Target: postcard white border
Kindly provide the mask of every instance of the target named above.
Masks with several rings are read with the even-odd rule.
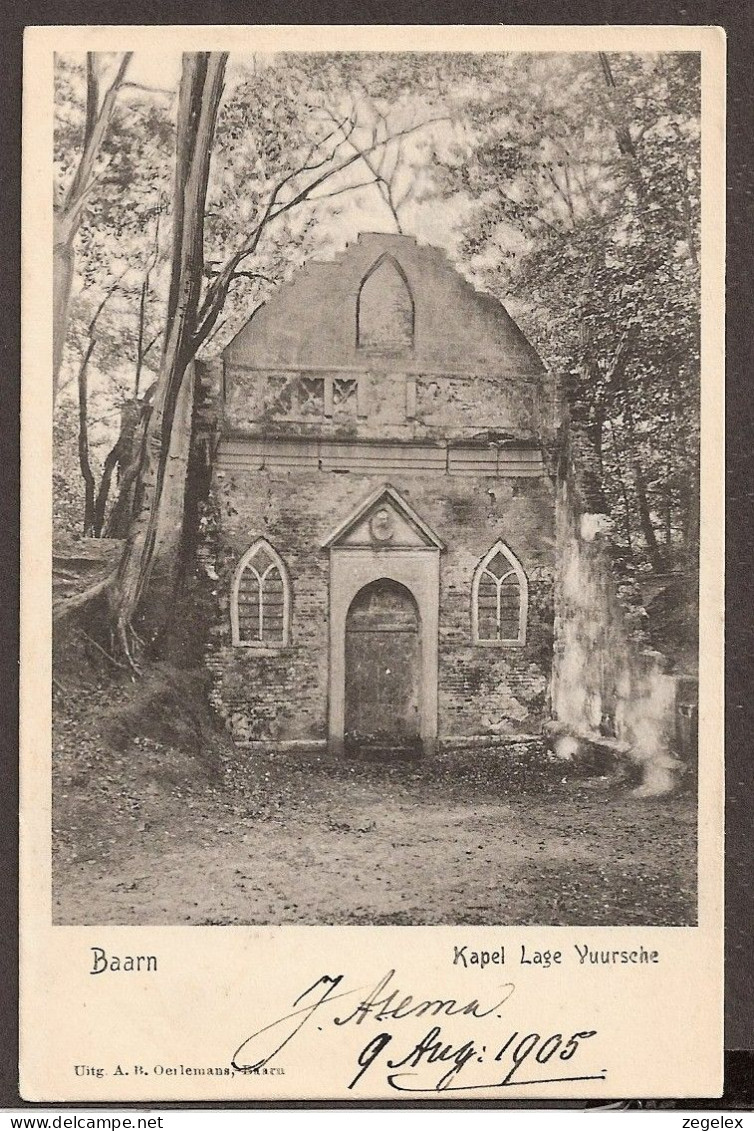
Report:
[[[724,207],[725,39],[722,29],[697,27],[295,26],[51,27],[26,29],[24,62],[23,138],[21,780],[21,1089],[25,1099],[55,1101],[361,1099],[396,1098],[377,1082],[358,1092],[346,1090],[361,1034],[338,1033],[329,1044],[304,1044],[285,1075],[235,1079],[181,1076],[74,1077],[71,1063],[204,1063],[233,1051],[235,1036],[254,1021],[277,1018],[317,972],[341,970],[354,986],[368,985],[388,967],[396,967],[401,984],[420,995],[490,996],[490,979],[452,967],[453,946],[463,939],[487,947],[503,941],[565,947],[586,938],[601,946],[643,945],[663,953],[659,971],[595,971],[589,979],[570,965],[567,973],[526,975],[522,988],[531,1022],[567,1027],[583,1017],[597,1018],[604,1033],[609,1083],[521,1087],[513,1095],[489,1089],[463,1098],[480,1099],[721,1095],[722,1090],[723,632]],[[401,51],[702,51],[702,231],[701,653],[699,733],[699,926],[691,928],[223,927],[52,927],[50,869],[51,585],[51,314],[53,52],[154,48],[156,35],[164,49]],[[156,949],[165,959],[158,979],[137,988],[90,978],[87,961],[92,944],[138,953]]]

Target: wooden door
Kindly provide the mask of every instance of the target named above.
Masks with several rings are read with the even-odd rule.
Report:
[[[350,753],[409,755],[419,751],[420,653],[419,616],[415,600],[407,588],[389,579],[381,579],[366,586],[356,595],[347,614],[345,648],[345,746]]]

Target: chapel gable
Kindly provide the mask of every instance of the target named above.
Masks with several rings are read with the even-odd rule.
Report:
[[[507,439],[536,441],[556,428],[549,378],[535,350],[499,301],[475,289],[440,249],[419,244],[411,237],[367,232],[330,262],[311,262],[259,308],[227,347],[222,358],[225,420],[229,431],[262,435],[337,436],[407,439],[477,439],[484,430]]]

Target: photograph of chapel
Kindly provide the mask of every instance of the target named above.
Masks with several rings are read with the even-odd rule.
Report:
[[[552,449],[559,428],[557,392],[536,353],[500,303],[470,287],[441,251],[405,236],[365,232],[331,263],[311,263],[255,313],[217,360],[199,368],[199,380],[218,397],[213,483],[234,508],[217,537],[235,567],[225,623],[213,638],[210,661],[218,700],[238,741],[328,745],[334,753],[350,745],[433,753],[438,744],[538,732],[547,716],[553,645],[556,503]]]
[[[53,917],[59,924],[273,924],[688,925],[696,922],[699,422],[699,57],[674,55],[286,55],[235,59],[207,51],[174,59],[174,91],[150,55],[57,60],[56,92],[57,252],[54,452]]]

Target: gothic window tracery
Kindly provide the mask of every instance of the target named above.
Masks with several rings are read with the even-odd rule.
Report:
[[[475,571],[472,586],[472,632],[474,644],[525,644],[528,609],[528,581],[522,566],[512,552],[502,541],[497,541],[479,563]]]
[[[234,645],[254,647],[283,646],[290,642],[290,610],[291,596],[290,583],[286,567],[279,555],[266,539],[257,539],[242,557],[235,572],[231,597],[231,617],[232,641]]]

